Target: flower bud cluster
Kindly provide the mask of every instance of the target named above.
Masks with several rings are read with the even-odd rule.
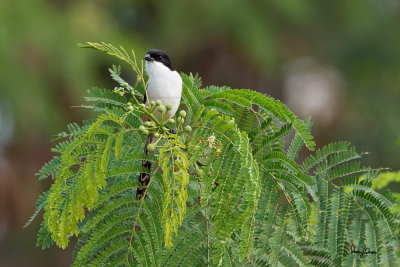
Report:
[[[123,87],[115,87],[113,91],[115,93],[121,95],[119,96],[123,96],[126,92],[126,90],[131,90],[132,88],[126,81],[123,85]]]
[[[185,118],[187,114],[186,115],[186,111],[182,110],[179,112],[179,115],[177,119],[177,122],[181,125],[183,124],[185,120],[183,119]]]
[[[133,111],[134,108],[133,107],[131,102],[128,102],[126,106],[127,110],[129,111]]]
[[[162,125],[163,121],[161,123],[160,127],[156,127],[156,123],[152,121],[147,121],[137,129],[145,135],[153,134],[154,138],[158,139],[156,142],[148,144],[146,147],[148,151],[154,151],[161,135],[170,132],[170,129],[167,127]],[[169,110],[173,108],[171,104],[168,104],[164,106],[160,100],[155,101],[151,101],[147,106],[144,104],[140,104],[141,108],[146,110],[151,114],[155,109],[162,114],[162,120]],[[181,110],[178,114],[177,121],[179,123],[178,127],[181,131],[181,133],[185,132],[186,133],[192,133],[192,127],[188,125],[184,127],[183,126],[187,114],[185,110]],[[128,111],[132,107],[133,110],[132,104],[128,102],[127,107]],[[168,123],[176,124],[174,119],[169,119]]]

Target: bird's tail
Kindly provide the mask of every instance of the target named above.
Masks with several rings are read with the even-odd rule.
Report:
[[[146,172],[141,172],[138,177],[139,185],[136,192],[136,199],[139,200],[143,199],[145,196],[147,187],[150,181],[151,161],[150,161],[146,159],[142,160],[142,165],[146,170]],[[147,145],[154,142],[155,140],[154,136],[150,133],[147,137],[144,150],[144,154],[147,156],[152,154],[155,152],[149,152],[147,149]]]

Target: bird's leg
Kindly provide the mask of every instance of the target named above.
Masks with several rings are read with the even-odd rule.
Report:
[[[173,129],[167,126],[165,126],[171,134],[176,134],[177,133],[176,130]]]

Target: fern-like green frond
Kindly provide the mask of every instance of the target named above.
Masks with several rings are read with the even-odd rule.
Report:
[[[114,90],[92,87],[85,99],[88,104],[83,106],[99,113],[94,119],[68,125],[66,130],[55,136],[56,145],[50,150],[57,154],[38,171],[39,180],[51,177],[52,187],[38,198],[35,212],[26,225],[30,224],[42,209],[44,213],[37,240],[37,246],[46,248],[53,244],[65,248],[73,235],[79,236],[74,253],[74,266],[342,266],[395,266],[400,264],[399,243],[399,216],[395,209],[399,198],[387,191],[379,192],[375,191],[384,178],[377,178],[380,170],[362,166],[361,159],[365,153],[359,153],[347,142],[332,143],[319,149],[298,163],[299,152],[305,146],[312,150],[316,147],[311,134],[311,119],[301,121],[281,102],[269,96],[249,90],[212,86],[202,89],[200,76],[180,74],[183,82],[181,108],[185,111],[173,126],[174,134],[164,124],[153,117],[151,108],[140,104],[145,94],[146,80],[142,62],[137,62],[134,52],[128,54],[124,48],[104,43],[88,43],[80,47],[92,48],[116,57],[130,65],[137,76],[135,84],[130,86],[121,76],[121,68],[114,66],[109,70],[111,77],[116,83]],[[151,178],[145,189],[138,179],[140,173],[147,173]],[[352,252],[353,247],[360,249],[366,247],[374,253],[361,256]],[[137,189],[144,190],[144,198],[136,199]],[[144,114],[153,119],[154,123],[141,121]],[[150,154],[143,153],[145,144],[149,145]]]

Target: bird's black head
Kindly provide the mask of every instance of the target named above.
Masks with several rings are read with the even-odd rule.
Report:
[[[144,58],[145,60],[150,62],[155,61],[159,62],[163,64],[171,70],[174,71],[175,69],[172,64],[168,55],[164,52],[160,50],[156,49],[150,49],[147,53]]]

